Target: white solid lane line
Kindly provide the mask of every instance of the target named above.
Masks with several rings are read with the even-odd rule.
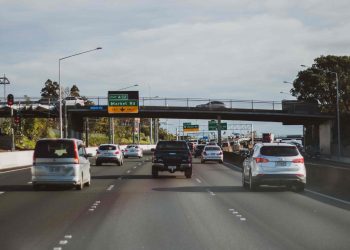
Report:
[[[6,192],[0,191],[0,195],[5,193]]]
[[[27,167],[25,168],[17,169],[5,171],[0,172],[0,174],[8,173],[13,172],[25,170],[29,169],[32,167]]]
[[[345,204],[350,205],[350,202],[348,201],[347,201],[340,199],[327,195],[317,192],[307,189],[304,190],[310,193],[324,197],[332,200],[340,202]]]

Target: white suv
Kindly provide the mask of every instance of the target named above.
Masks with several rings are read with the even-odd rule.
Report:
[[[262,143],[260,144],[256,144],[251,154],[243,161],[242,183],[243,187],[249,188],[251,190],[255,190],[260,185],[285,185],[288,187],[294,187],[297,192],[301,192],[304,190],[306,183],[306,171],[304,163],[304,159],[295,145],[284,143]]]
[[[69,96],[70,97],[66,97],[64,101],[66,106],[75,106],[79,107],[80,106],[84,106],[85,104],[85,102],[83,98],[79,97]]]

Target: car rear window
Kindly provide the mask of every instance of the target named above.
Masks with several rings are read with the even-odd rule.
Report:
[[[196,149],[202,150],[203,148],[204,150],[205,145],[197,145]]]
[[[206,147],[205,150],[208,151],[220,151],[221,150],[220,147]]]
[[[162,142],[158,142],[156,149],[159,150],[166,150],[170,149],[181,150],[187,150],[189,149],[186,143],[187,142],[181,141],[160,141]]]
[[[116,150],[116,146],[114,145],[101,145],[100,147],[99,145],[99,150]]]
[[[296,147],[294,146],[263,146],[260,151],[261,154],[267,156],[297,156],[299,153]]]
[[[37,141],[34,153],[34,157],[39,158],[74,158],[75,156],[74,145],[74,141],[62,140],[49,140],[45,141]]]

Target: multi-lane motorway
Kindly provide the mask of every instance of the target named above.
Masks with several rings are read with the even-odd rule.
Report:
[[[92,185],[82,191],[66,188],[51,188],[33,192],[30,182],[30,169],[0,173],[0,249],[31,249],[165,249],[350,249],[350,205],[307,192],[300,194],[280,188],[263,188],[257,192],[249,192],[241,187],[241,174],[238,169],[215,163],[200,164],[198,159],[194,159],[194,169],[192,179],[187,179],[180,173],[173,174],[161,173],[158,179],[151,178],[151,167],[150,156],[146,156],[142,159],[126,159],[124,166],[106,165],[92,168]]]

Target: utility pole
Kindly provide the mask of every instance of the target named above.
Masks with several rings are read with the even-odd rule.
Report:
[[[6,85],[11,83],[10,82],[8,79],[7,77],[6,79],[5,73],[3,77],[0,77],[0,84],[3,84],[4,86],[4,103],[6,100]]]

